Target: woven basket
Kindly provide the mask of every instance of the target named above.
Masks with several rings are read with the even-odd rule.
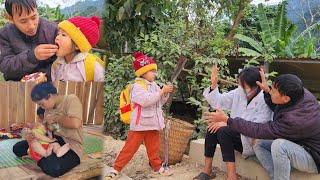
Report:
[[[168,141],[169,146],[168,155],[168,163],[171,165],[181,162],[184,153],[186,149],[192,134],[195,127],[191,124],[184,121],[172,118],[167,118],[166,119],[166,123],[168,119],[170,119],[170,127]],[[162,160],[164,160],[164,153],[165,149],[164,142],[164,131],[165,130],[161,131],[161,144],[160,155]]]

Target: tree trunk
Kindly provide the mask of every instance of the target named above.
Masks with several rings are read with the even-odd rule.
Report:
[[[242,19],[243,19],[244,15],[244,10],[249,4],[250,0],[240,0],[238,12],[235,18],[231,29],[229,33],[226,38],[228,40],[233,40],[233,39],[238,28]]]

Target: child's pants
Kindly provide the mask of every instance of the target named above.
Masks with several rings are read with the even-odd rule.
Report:
[[[124,147],[123,148],[120,152],[114,164],[114,169],[120,172],[123,168],[132,158],[139,148],[142,143],[143,142],[144,142],[151,167],[156,171],[157,171],[161,168],[161,164],[162,162],[159,155],[160,149],[160,132],[155,130],[151,130],[153,131],[129,131],[127,139]]]

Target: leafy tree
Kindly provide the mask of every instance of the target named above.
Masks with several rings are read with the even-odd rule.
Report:
[[[106,132],[119,138],[123,138],[125,134],[123,131],[125,126],[119,121],[118,112],[118,98],[121,89],[125,87],[128,82],[133,80],[132,63],[132,56],[125,54],[137,50],[142,51],[155,58],[159,68],[158,75],[159,84],[167,82],[170,78],[173,70],[179,60],[184,59],[188,60],[185,67],[175,83],[177,90],[174,98],[186,101],[199,107],[199,120],[195,121],[198,127],[199,133],[195,137],[204,133],[205,129],[204,123],[201,119],[201,112],[206,105],[203,101],[202,90],[210,84],[209,75],[212,64],[219,64],[221,71],[221,78],[226,80],[233,81],[233,77],[227,76],[229,72],[227,66],[228,62],[225,57],[233,50],[233,44],[234,36],[244,15],[245,10],[248,5],[249,1],[241,0],[236,2],[228,1],[205,1],[184,0],[180,1],[137,1],[131,4],[132,1],[116,1],[107,2],[107,13],[105,23],[107,27],[108,38],[110,58],[106,74],[106,94],[105,113],[106,117],[105,128]],[[154,4],[162,4],[154,10],[147,8],[149,3]]]

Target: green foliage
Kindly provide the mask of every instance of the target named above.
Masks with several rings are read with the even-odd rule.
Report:
[[[57,8],[52,8],[47,5],[43,6],[38,7],[39,16],[43,18],[45,18],[49,20],[50,21],[56,21],[58,22],[64,20],[65,18],[63,14],[61,14],[60,7],[60,6],[55,7]]]
[[[132,58],[129,54],[129,56],[125,56],[120,58],[116,58],[114,57],[110,58],[110,62],[106,70],[105,82],[106,84],[105,89],[105,93],[104,93],[106,101],[105,102],[105,110],[104,112],[106,121],[104,123],[105,131],[109,134],[118,139],[124,139],[126,136],[126,131],[128,127],[123,124],[120,120],[119,115],[119,96],[121,91],[130,81],[134,79],[134,74],[132,66]]]
[[[308,36],[310,32],[320,27],[320,22],[314,24],[299,34],[297,34],[297,26],[291,23],[286,17],[286,8],[287,2],[285,1],[275,9],[265,7],[261,4],[259,4],[257,10],[254,11],[257,12],[257,17],[254,19],[259,21],[259,28],[255,29],[257,31],[261,31],[253,34],[246,33],[246,31],[242,31],[250,36],[248,36],[241,34],[236,35],[236,38],[243,42],[248,44],[241,44],[241,47],[239,48],[239,52],[244,55],[253,57],[253,59],[261,58],[267,61],[272,62],[273,59],[277,57],[292,57],[290,58],[299,57],[310,57],[314,58],[318,56],[316,46],[317,42],[315,38]],[[274,14],[270,13],[269,10],[274,11]],[[255,9],[255,6],[250,8]],[[252,22],[252,20],[248,22]]]
[[[167,14],[170,10],[173,5],[172,1],[164,1],[156,0],[144,1],[122,0],[111,0],[106,2],[106,9],[105,22],[107,35],[106,38],[109,45],[109,49],[113,52],[119,53],[122,55],[125,51],[129,51],[135,47],[134,40],[141,33],[149,33],[156,29],[159,22],[163,21],[167,18]]]
[[[151,56],[156,60],[158,67],[158,84],[162,84],[168,82],[177,63],[180,58],[187,58],[187,63],[185,67],[187,70],[182,72],[182,74],[175,83],[178,90],[181,94],[175,93],[174,99],[183,99],[181,96],[185,97],[190,103],[199,107],[199,113],[199,118],[201,114],[201,107],[204,106],[202,93],[204,89],[209,86],[210,82],[208,75],[213,64],[219,64],[221,77],[227,79],[232,79],[231,77],[221,76],[229,73],[227,66],[228,62],[223,56],[228,55],[232,47],[232,43],[224,39],[226,35],[222,29],[226,28],[224,24],[217,23],[211,26],[204,26],[200,30],[198,24],[192,22],[188,22],[188,30],[186,27],[186,21],[182,20],[178,21],[173,19],[166,23],[160,23],[155,31],[147,34],[141,32],[135,39],[135,49],[143,52]],[[107,96],[106,111],[106,132],[117,137],[122,137],[126,134],[120,130],[124,130],[124,126],[119,120],[118,111],[118,107],[114,107],[118,102],[118,97],[122,88],[130,81],[134,79],[132,69],[132,60],[127,55],[119,59],[115,58],[111,58],[106,77],[106,83],[109,87],[106,91]],[[114,132],[120,132],[118,135]]]
[[[108,45],[108,52],[112,58],[109,59],[109,66],[106,75],[106,114],[105,129],[107,133],[119,138],[124,138],[126,127],[119,121],[118,110],[118,99],[121,89],[130,81],[134,79],[130,59],[126,54],[135,51],[142,51],[155,59],[158,66],[158,84],[164,83],[169,80],[178,61],[182,58],[187,59],[185,69],[181,74],[175,83],[177,90],[174,96],[174,100],[184,100],[198,107],[198,115],[197,119],[194,123],[198,128],[198,133],[193,137],[202,137],[205,130],[205,125],[201,119],[201,115],[203,107],[208,106],[204,101],[202,93],[204,89],[209,86],[210,82],[209,76],[211,68],[213,64],[218,64],[220,69],[220,78],[232,81],[234,81],[234,77],[229,76],[228,66],[228,62],[225,57],[231,53],[234,48],[234,43],[226,38],[229,34],[231,28],[230,23],[237,15],[239,7],[239,1],[236,2],[227,0],[201,1],[188,0],[176,1],[162,1],[158,0],[144,1],[120,0],[121,1],[111,0],[106,3],[106,15],[104,21],[106,25],[106,38]],[[221,84],[220,88],[223,90],[229,86]],[[130,72],[128,75],[123,72]]]

